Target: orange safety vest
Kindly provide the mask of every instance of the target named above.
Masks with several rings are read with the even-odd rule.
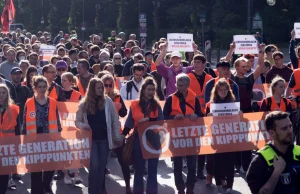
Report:
[[[196,95],[192,90],[188,89],[188,93],[186,99],[185,98],[186,106],[186,111],[185,115],[190,115],[195,113],[195,106],[196,100],[195,102],[196,96]],[[171,115],[174,116],[178,114],[183,114],[181,109],[180,106],[180,101],[178,97],[177,97],[174,92],[171,96],[172,96],[172,110]]]
[[[115,97],[114,103],[117,113],[119,112],[120,108],[119,108],[121,105],[121,100],[120,96],[116,96],[118,97]]]
[[[80,92],[82,96],[85,96],[85,92],[83,87],[81,83],[79,77],[78,79],[78,84],[77,85],[79,89],[79,93]]]
[[[151,72],[157,70],[156,65],[154,61],[152,61],[151,64]]]
[[[115,87],[116,89],[120,90],[121,86],[122,86],[121,83],[120,79],[116,77],[114,77]]]
[[[26,106],[26,130],[27,134],[36,134],[37,130],[36,121],[36,109],[35,98],[33,97],[29,99],[28,99],[25,106]],[[49,98],[49,103],[48,121],[48,125],[49,133],[59,132],[58,131],[57,117],[56,115],[57,103],[55,99],[51,98]]]
[[[136,100],[132,101],[131,105],[132,117],[133,117],[135,124],[134,122],[134,126],[135,128],[138,124],[140,120],[140,119],[145,118],[140,106],[139,105],[139,100]],[[157,110],[153,112],[153,110],[147,118],[157,118],[158,116],[158,109],[155,109]]]
[[[266,98],[264,100],[267,106],[268,106],[269,103],[270,103],[270,107],[267,108],[271,110],[268,111],[273,111],[278,108],[282,111],[285,112],[287,111],[287,105],[288,105],[292,102],[288,99],[284,99],[286,100],[286,104],[283,99],[284,98],[281,98],[280,103],[280,108],[278,105],[276,101],[275,100],[274,96],[270,96],[272,97]],[[272,101],[270,102],[269,102],[267,101],[270,100]]]
[[[11,104],[8,108],[10,110],[6,110],[3,116],[2,122],[0,122],[0,137],[11,136],[15,136],[15,128],[17,124],[17,117],[19,114],[19,107],[16,105]],[[9,111],[9,114],[8,112]]]
[[[213,79],[211,75],[207,74],[204,72],[205,73],[205,77],[202,90],[201,89],[200,85],[194,73],[189,73],[188,75],[190,78],[190,87],[189,87],[197,96],[198,97],[202,112],[203,113],[205,113],[205,104],[204,95],[205,87],[206,83],[212,79]]]
[[[69,100],[66,101],[74,101],[72,102],[76,101],[75,102],[80,100],[81,94],[81,93],[73,89],[72,92],[72,93]]]
[[[56,84],[55,84],[49,94],[49,98],[50,97],[56,100],[58,99],[57,88],[56,89]]]
[[[295,70],[294,71],[294,75],[295,85],[293,89],[294,89],[294,95],[295,97],[300,96],[300,70],[299,68]]]

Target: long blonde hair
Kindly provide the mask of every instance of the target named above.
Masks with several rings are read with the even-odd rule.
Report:
[[[104,85],[101,79],[97,78],[92,78],[89,83],[87,88],[86,97],[83,98],[81,102],[82,104],[83,102],[83,110],[88,113],[86,114],[94,115],[98,109],[103,109],[104,107],[106,94],[104,92]],[[97,83],[101,83],[103,88],[103,92],[102,96],[97,96],[95,92],[96,85]]]
[[[102,77],[101,78],[102,82],[104,83],[108,80],[111,82],[113,90],[111,90],[113,91],[107,94],[114,102],[115,97],[120,95],[118,90],[115,88],[115,84],[114,77],[110,74],[106,74]]]
[[[274,86],[275,88],[278,84],[278,83],[282,81],[285,85],[286,84],[285,80],[280,76],[279,75],[275,76],[272,80],[272,81],[270,85],[270,91],[273,96],[274,92]]]
[[[225,78],[222,78],[218,80],[218,81],[213,88],[211,92],[211,95],[210,102],[215,103],[221,100],[220,99],[220,98],[218,94],[218,90],[220,87],[224,87],[225,86],[228,91],[228,92],[225,98],[225,102],[233,102],[235,101],[235,97],[233,93],[229,84]]]
[[[11,114],[8,107],[10,107],[13,103],[14,105],[14,101],[11,99],[10,95],[10,91],[8,87],[4,84],[0,84],[0,90],[1,88],[4,89],[7,93],[7,98],[4,103],[3,106],[3,107],[7,112],[10,120],[11,117]]]
[[[48,94],[48,92],[49,86],[46,78],[42,76],[38,75],[36,77],[35,75],[32,79],[33,87],[34,94],[36,94],[36,88],[37,88],[39,83],[43,82],[46,83],[47,90],[46,91],[45,96],[49,95]]]
[[[71,82],[73,87],[76,87],[78,82],[78,78],[75,76],[70,72],[66,72],[62,74],[61,77],[61,78],[66,77],[68,80],[69,81]]]

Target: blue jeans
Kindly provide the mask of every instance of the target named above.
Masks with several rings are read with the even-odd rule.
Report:
[[[134,139],[133,151],[134,165],[135,170],[134,177],[133,194],[143,194],[144,192],[143,176],[144,176],[145,161],[143,158],[140,142],[138,135],[136,135]],[[158,158],[154,158],[156,159],[148,159],[148,172],[147,183],[146,194],[158,194],[157,172],[158,162]]]
[[[109,155],[110,152],[108,142],[107,140],[92,140],[92,143],[90,155],[90,163],[88,181],[88,193],[91,194],[101,194],[103,181],[105,179],[105,175],[104,173],[107,162]]]
[[[187,174],[187,180],[185,185],[182,175],[183,157],[173,157],[174,168],[174,172],[175,184],[179,194],[184,193],[185,188],[187,188],[186,193],[188,194],[192,194],[193,192],[196,179],[196,166],[198,157],[197,155],[194,155],[190,156],[186,156],[187,162],[188,173]]]

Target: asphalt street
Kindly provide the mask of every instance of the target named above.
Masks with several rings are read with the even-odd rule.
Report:
[[[177,193],[176,188],[174,182],[174,176],[172,168],[172,164],[170,159],[163,159],[159,161],[158,172],[159,194],[173,194]],[[111,170],[111,174],[106,176],[106,187],[109,194],[125,194],[125,184],[123,180],[121,169],[117,159],[113,158],[109,158],[108,168]],[[80,172],[81,176],[83,179],[83,183],[77,186],[69,185],[64,184],[63,180],[57,181],[53,181],[52,189],[54,193],[59,194],[88,194],[88,188],[87,190],[88,182],[88,169],[81,169]],[[21,181],[15,181],[17,185],[17,190],[14,191],[8,190],[7,194],[30,194],[30,178],[29,173],[23,176]],[[234,182],[233,190],[233,194],[251,194],[248,186],[244,179],[244,175],[236,174]],[[195,186],[194,190],[195,194],[212,194],[216,193],[216,186],[214,185],[208,187],[205,185],[205,181],[199,179]],[[186,176],[186,167],[183,173],[184,179]],[[133,184],[133,176],[132,174],[131,183],[131,187]],[[145,178],[146,181],[146,175]]]

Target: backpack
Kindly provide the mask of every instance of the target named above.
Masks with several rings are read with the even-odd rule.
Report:
[[[133,86],[137,93],[138,91],[139,93],[139,90],[135,84],[134,84],[133,80],[129,80],[126,84],[127,99],[128,101],[129,99],[128,97],[130,93],[130,100],[132,100],[132,88]]]

